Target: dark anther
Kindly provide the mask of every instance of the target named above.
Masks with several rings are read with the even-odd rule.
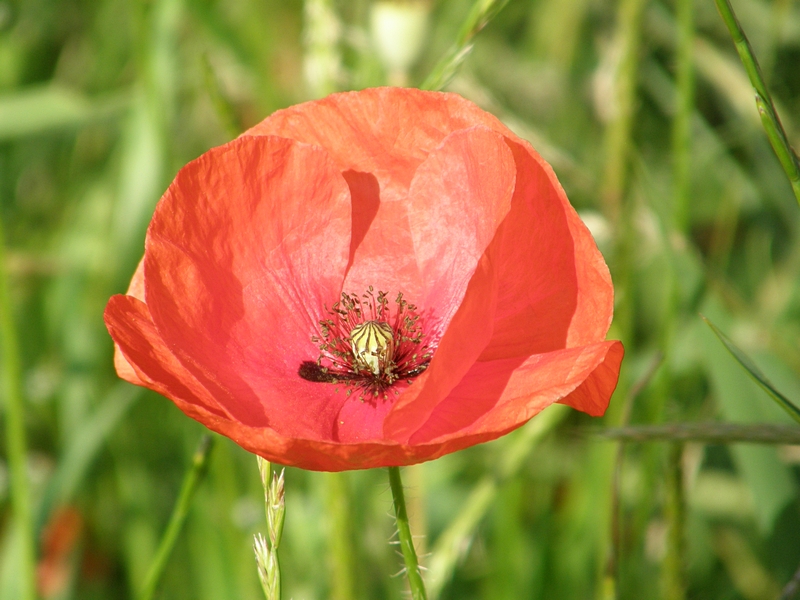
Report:
[[[314,382],[334,383],[338,381],[338,378],[327,372],[328,371],[313,361],[303,361],[298,370],[298,375],[302,378],[309,381]]]

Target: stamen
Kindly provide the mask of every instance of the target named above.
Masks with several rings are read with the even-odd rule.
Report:
[[[387,389],[399,382],[412,383],[413,378],[422,373],[429,364],[434,348],[423,342],[425,335],[416,307],[406,301],[401,292],[396,296],[394,309],[390,308],[386,292],[375,293],[371,286],[360,296],[344,293],[328,312],[330,317],[321,321],[319,333],[310,338],[321,350],[316,362],[306,361],[301,364],[297,375],[309,381],[325,383],[342,383],[353,386],[345,391],[349,397],[355,388],[360,390],[359,399],[388,399]],[[399,391],[395,389],[393,394],[398,395]]]

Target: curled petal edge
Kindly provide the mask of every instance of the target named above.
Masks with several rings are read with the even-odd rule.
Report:
[[[146,306],[135,298],[115,295],[106,311],[106,322],[128,363],[144,386],[169,397],[179,409],[208,428],[229,438],[247,450],[276,463],[319,471],[337,471],[407,465],[431,460],[476,444],[493,440],[517,428],[550,404],[558,402],[586,410],[584,402],[586,395],[594,395],[600,382],[607,382],[601,389],[607,389],[610,377],[616,385],[616,377],[623,352],[621,342],[603,342],[606,352],[590,374],[581,381],[576,381],[570,390],[561,390],[547,398],[547,402],[539,402],[518,413],[519,420],[504,423],[496,418],[500,415],[494,411],[481,420],[481,426],[468,431],[456,433],[416,445],[388,441],[353,444],[338,444],[315,440],[283,437],[270,427],[249,427],[231,419],[175,357],[171,355],[154,328],[147,330],[152,324]],[[142,357],[126,342],[117,326],[123,317],[130,320],[131,310],[138,314],[140,352],[158,353],[163,377],[180,384],[170,388],[150,375]],[[597,403],[597,410],[604,409],[610,396],[609,390],[605,401]]]

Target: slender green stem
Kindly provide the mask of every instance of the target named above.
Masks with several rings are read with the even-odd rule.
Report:
[[[694,0],[678,0],[676,5],[678,29],[677,52],[677,106],[673,127],[673,151],[675,187],[673,213],[673,226],[682,233],[688,224],[691,153],[691,127],[694,104],[694,82],[693,59],[694,27]]]
[[[27,472],[27,445],[25,427],[25,412],[21,390],[21,370],[16,330],[10,296],[2,221],[0,219],[0,338],[2,358],[2,376],[6,407],[6,436],[7,452],[10,472],[13,512],[18,535],[18,579],[20,583],[20,597],[24,600],[32,600],[36,598],[35,573],[35,546],[33,530],[32,512]]]
[[[710,422],[712,423],[678,423],[672,424],[635,426],[593,430],[592,434],[600,438],[638,442],[669,441],[692,441],[716,444],[745,443],[770,444],[800,444],[800,428],[795,425],[769,424],[739,424]]]
[[[627,186],[628,168],[632,138],[631,134],[636,107],[636,89],[638,78],[639,54],[641,25],[644,0],[621,0],[618,11],[618,28],[615,42],[621,49],[619,61],[614,71],[613,94],[608,100],[611,105],[609,112],[612,116],[605,133],[605,153],[606,159],[602,194],[606,215],[616,223],[622,211],[622,200]]]
[[[764,127],[771,144],[789,180],[799,205],[800,203],[800,161],[791,147],[774,105],[772,98],[767,88],[760,68],[752,48],[736,16],[729,0],[715,0],[716,5],[731,35],[737,51],[755,91],[757,107]]]
[[[461,28],[455,42],[441,60],[440,60],[419,88],[426,90],[441,90],[451,81],[460,66],[471,52],[474,43],[473,39],[506,4],[509,0],[476,0]]]
[[[664,600],[686,600],[686,588],[684,564],[686,554],[685,543],[685,498],[683,486],[683,471],[682,466],[683,444],[675,443],[670,446],[668,458],[666,484],[666,517],[669,527],[667,539],[667,553],[664,561],[663,572]]]
[[[169,522],[150,567],[142,589],[138,596],[138,600],[150,600],[153,596],[162,574],[187,516],[192,501],[198,486],[207,471],[209,455],[213,447],[214,438],[207,434],[202,437],[194,454],[191,465],[184,478],[180,492]]]
[[[412,600],[427,600],[427,596],[422,579],[410,529],[399,467],[388,467],[390,484],[393,497],[399,541],[405,564],[407,577],[411,591]]]

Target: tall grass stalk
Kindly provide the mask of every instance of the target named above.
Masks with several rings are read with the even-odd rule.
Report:
[[[690,189],[691,141],[691,127],[694,109],[694,71],[693,62],[694,26],[694,0],[677,0],[676,6],[678,30],[676,54],[676,64],[677,99],[673,127],[672,151],[674,166],[674,185],[673,226],[677,231],[684,232],[688,224],[688,212]]]
[[[667,463],[666,492],[666,516],[668,525],[667,542],[667,550],[662,571],[664,600],[685,600],[686,594],[685,568],[684,566],[686,553],[685,530],[686,513],[682,463],[683,455],[683,443],[672,443],[669,448]]]
[[[610,504],[611,508],[611,544],[606,559],[605,570],[601,594],[603,598],[617,598],[619,589],[619,565],[623,550],[622,541],[621,506],[620,498],[621,494],[623,465],[625,457],[625,441],[620,439],[616,449],[612,479]],[[633,410],[634,401],[649,383],[663,361],[663,355],[659,352],[653,358],[647,369],[629,390],[622,408],[622,412],[619,423],[624,427],[629,424]]]
[[[789,143],[784,129],[776,110],[759,65],[752,48],[736,16],[729,0],[715,0],[716,5],[731,35],[740,58],[755,91],[755,98],[760,117],[770,142],[792,187],[795,197],[800,205],[800,161]]]
[[[27,444],[25,426],[25,411],[21,387],[21,368],[18,341],[11,301],[2,219],[0,219],[0,334],[2,358],[2,376],[6,410],[6,447],[10,472],[11,498],[17,535],[17,555],[19,574],[18,579],[21,600],[32,600],[36,599],[35,562],[35,544],[30,494],[27,469]]]
[[[632,141],[631,137],[633,121],[636,109],[636,90],[638,75],[642,12],[645,4],[644,0],[621,0],[617,15],[618,21],[614,44],[618,46],[619,57],[614,70],[613,91],[608,101],[612,103],[609,112],[612,115],[605,134],[605,153],[606,157],[602,196],[607,216],[616,222],[620,216],[622,199],[627,185],[628,166]]]
[[[800,429],[795,425],[771,424],[745,424],[703,422],[699,423],[679,423],[618,427],[592,431],[593,435],[601,438],[637,442],[673,441],[698,442],[713,444],[749,443],[758,444],[779,444],[800,445]]]

